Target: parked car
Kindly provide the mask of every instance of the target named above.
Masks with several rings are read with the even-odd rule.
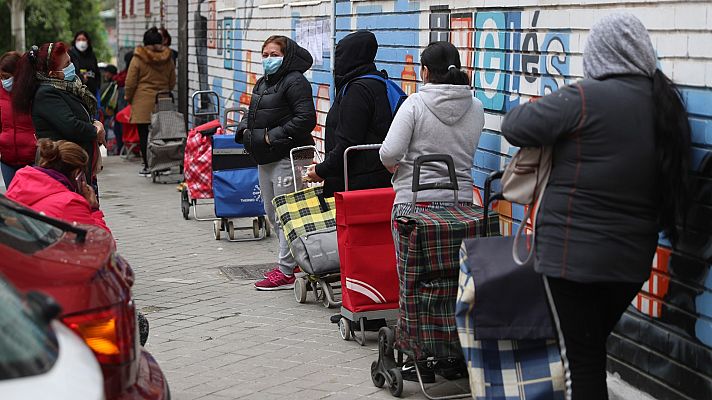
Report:
[[[0,398],[6,400],[43,399],[62,400],[78,399],[95,400],[104,400],[102,371],[91,350],[75,333],[54,318],[60,313],[60,308],[54,300],[40,293],[34,292],[27,295],[21,295],[4,279],[0,277]]]
[[[0,195],[0,272],[19,289],[40,291],[56,299],[63,309],[60,319],[64,324],[78,334],[93,351],[103,371],[106,399],[123,399],[162,400],[170,398],[168,384],[157,362],[139,343],[137,315],[131,291],[134,279],[132,270],[126,260],[116,253],[114,241],[110,233],[100,228],[66,223],[35,212]]]

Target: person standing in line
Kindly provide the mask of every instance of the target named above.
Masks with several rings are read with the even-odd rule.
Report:
[[[34,46],[19,59],[14,79],[12,97],[13,109],[19,113],[31,113],[37,139],[65,140],[73,142],[82,147],[89,157],[84,176],[97,192],[96,174],[101,170],[99,145],[105,144],[105,131],[102,123],[93,118],[97,113],[97,100],[76,74],[65,44],[61,42],[44,43],[41,47]]]
[[[97,59],[94,53],[90,37],[86,31],[79,31],[74,36],[69,53],[72,62],[75,66],[78,75],[93,95],[98,98],[99,94],[98,92],[101,81],[100,68],[99,70]]]
[[[117,114],[126,107],[128,103],[125,99],[125,83],[129,66],[133,57],[133,50],[131,50],[124,55],[124,62],[125,64],[124,69],[114,76],[113,79],[117,84],[117,106],[115,114]],[[116,140],[116,154],[121,154],[121,151],[124,146],[123,137],[123,124],[114,122],[114,132]]]
[[[366,144],[380,144],[384,139],[393,119],[391,108],[384,83],[375,79],[361,78],[365,75],[378,75],[386,79],[385,74],[377,70],[375,61],[378,45],[375,35],[371,32],[363,30],[348,35],[339,41],[335,50],[335,60],[334,69],[336,98],[327,115],[326,123],[325,144],[326,155],[323,162],[308,168],[307,175],[312,181],[319,182],[324,181],[324,196],[333,197],[334,193],[345,190],[343,156],[347,147]],[[349,190],[380,188],[391,186],[391,175],[380,162],[376,151],[362,151],[349,154]],[[347,86],[346,94],[343,89]]]
[[[543,275],[555,325],[559,333],[559,343],[567,380],[567,398],[578,400],[608,400],[606,377],[606,341],[619,319],[650,275],[652,262],[661,230],[675,244],[677,227],[685,213],[688,196],[687,184],[691,141],[688,117],[679,93],[672,82],[657,66],[656,54],[646,27],[633,14],[619,13],[606,16],[592,26],[583,53],[584,80],[565,87],[532,103],[520,105],[506,115],[502,124],[502,133],[509,142],[520,147],[553,146],[553,166],[536,221],[535,270]]]
[[[11,99],[15,71],[21,55],[17,52],[12,51],[0,56],[0,78],[2,85],[0,92],[0,168],[5,187],[9,187],[17,170],[23,167],[34,163],[36,151],[36,141],[34,128],[30,114],[15,112],[12,106]]]
[[[176,83],[176,73],[170,50],[162,44],[163,38],[156,27],[152,27],[145,32],[143,39],[143,46],[136,47],[133,58],[129,65],[125,85],[125,99],[131,106],[131,123],[136,124],[138,129],[140,143],[140,148],[143,160],[143,169],[139,172],[139,176],[149,176],[150,172],[148,168],[147,156],[148,134],[151,117],[155,102],[156,94],[161,91],[171,91]]]
[[[238,125],[235,141],[242,143],[258,164],[259,183],[266,214],[279,238],[279,258],[276,267],[265,274],[265,279],[255,283],[256,290],[279,290],[292,289],[295,281],[294,272],[296,263],[290,252],[289,245],[278,220],[272,201],[275,196],[292,192],[303,187],[302,181],[293,182],[290,150],[296,147],[314,145],[311,133],[316,125],[316,115],[311,85],[303,74],[312,66],[313,60],[309,52],[290,39],[284,36],[271,36],[262,44],[262,57],[264,73],[254,87],[248,112]]]
[[[163,39],[162,44],[166,47],[170,48],[172,42],[172,38],[166,28],[162,27],[158,29]],[[171,52],[174,63],[177,63],[178,53],[176,50],[171,49]]]

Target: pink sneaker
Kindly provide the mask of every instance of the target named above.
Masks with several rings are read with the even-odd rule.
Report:
[[[293,289],[295,280],[295,276],[287,276],[283,274],[280,270],[277,270],[268,277],[261,281],[256,282],[254,285],[257,290],[271,291],[278,290],[286,290]]]
[[[276,266],[276,267],[270,270],[266,271],[263,275],[264,278],[268,278],[273,274],[278,271],[280,271],[279,266]]]

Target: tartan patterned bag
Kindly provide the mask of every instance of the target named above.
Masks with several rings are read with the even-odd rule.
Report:
[[[323,198],[323,187],[317,186],[308,188],[295,192],[277,196],[272,201],[281,226],[289,244],[291,253],[300,267],[310,274],[322,274],[328,272],[338,272],[339,268],[338,262],[329,269],[336,271],[314,270],[309,260],[308,247],[303,239],[314,236],[314,234],[333,235],[333,252],[338,252],[336,237],[335,202],[334,198]],[[326,253],[331,253],[332,249],[319,249]],[[321,239],[322,244],[332,242],[332,241]]]
[[[472,395],[475,400],[565,400],[565,377],[558,346],[554,339],[504,340],[491,339],[475,340],[475,313],[477,309],[475,302],[475,284],[468,262],[473,262],[472,258],[468,259],[468,247],[463,243],[460,252],[460,272],[456,311],[459,337],[468,370]]]
[[[414,213],[396,218],[400,244],[399,249],[398,272],[400,292],[399,299],[401,312],[396,333],[396,346],[405,353],[418,359],[430,357],[447,357],[462,358],[462,351],[459,343],[455,318],[455,302],[457,293],[459,264],[459,251],[462,240],[482,235],[485,231],[482,207],[451,206],[444,208],[418,211]],[[489,217],[487,223],[491,231],[498,231],[498,217],[495,213]]]

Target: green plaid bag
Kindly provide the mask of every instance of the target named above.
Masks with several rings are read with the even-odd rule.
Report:
[[[338,256],[338,250],[336,238],[335,203],[334,198],[324,198],[322,186],[308,188],[292,193],[276,196],[272,201],[281,226],[289,244],[292,255],[303,270],[310,274],[321,274],[339,271]],[[315,260],[319,260],[318,267]]]

